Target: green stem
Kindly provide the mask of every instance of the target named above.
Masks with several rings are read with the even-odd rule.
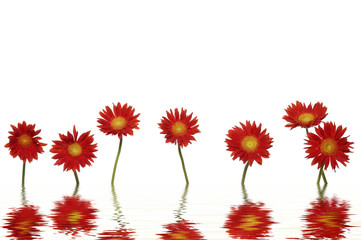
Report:
[[[190,184],[189,183],[188,176],[187,178],[187,173],[185,167],[184,161],[181,151],[180,145],[178,145],[178,152],[181,159],[182,165],[183,170],[186,181],[186,185]]]
[[[27,198],[26,200],[26,195],[25,186],[22,186],[21,192],[22,200],[22,204],[25,205],[28,203]]]
[[[322,177],[325,184],[326,186],[328,183],[325,176],[324,170],[322,170]]]
[[[79,181],[78,176],[76,170],[73,171],[74,173],[75,178],[76,182],[77,187],[79,185]]]
[[[182,195],[179,207],[178,209],[174,211],[175,213],[175,218],[180,220],[184,220],[184,218],[182,218],[182,215],[185,213],[186,209],[187,198],[188,190],[189,185],[186,185],[184,189],[183,195]]]
[[[114,180],[116,171],[119,158],[120,152],[121,152],[122,142],[123,138],[120,138],[120,140],[117,154],[113,170],[112,178],[111,183],[111,185],[114,185]]]
[[[24,188],[25,180],[25,173],[26,165],[26,161],[23,162],[22,178],[22,185]]]
[[[309,131],[308,132],[308,128],[306,128],[306,135],[308,135]]]
[[[249,166],[249,162],[247,160],[246,166],[244,168],[242,179],[242,186],[244,186],[245,179],[247,171]]]
[[[79,188],[79,184],[77,184],[74,189],[73,194],[73,196],[76,196],[78,192]]]
[[[244,184],[242,186],[243,198],[246,204],[247,203],[249,202],[248,197],[247,191]]]
[[[317,183],[319,186],[321,177],[321,175],[325,184],[329,184],[328,183],[326,179],[325,175],[323,171],[323,168],[325,163],[324,162],[320,168],[319,174],[318,176]]]

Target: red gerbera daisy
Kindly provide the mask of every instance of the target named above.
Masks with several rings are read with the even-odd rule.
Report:
[[[223,227],[227,229],[226,231],[232,239],[262,239],[270,237],[269,233],[271,229],[271,225],[276,223],[272,221],[270,216],[271,210],[265,209],[264,207],[264,203],[257,203],[249,202],[242,205],[231,207],[231,211],[227,218],[225,225]]]
[[[347,153],[351,152],[350,150],[352,147],[353,142],[350,142],[346,139],[349,137],[343,137],[344,134],[347,128],[344,128],[341,126],[336,127],[335,123],[325,122],[323,128],[319,126],[315,128],[316,134],[312,133],[309,133],[306,142],[307,147],[306,148],[307,158],[313,158],[312,165],[318,164],[318,168],[320,168],[324,165],[326,170],[329,165],[335,170],[339,162],[345,166],[349,159]]]
[[[135,238],[131,235],[135,233],[133,230],[131,230],[124,228],[120,228],[122,229],[111,231],[106,231],[102,233],[99,234],[99,240],[107,240],[105,239],[112,240],[135,240]]]
[[[228,139],[224,140],[227,144],[228,149],[227,150],[232,152],[231,155],[234,160],[238,158],[245,163],[248,162],[251,167],[254,161],[261,165],[262,163],[262,158],[269,158],[269,154],[268,150],[272,145],[273,140],[265,130],[261,131],[261,126],[263,125],[256,126],[256,123],[251,124],[250,121],[246,121],[246,124],[240,123],[242,128],[235,126],[229,130],[227,135]]]
[[[323,199],[318,199],[311,203],[311,208],[306,210],[306,215],[302,219],[306,222],[306,226],[303,231],[305,237],[313,237],[319,239],[343,239],[345,238],[344,234],[349,227],[352,227],[347,224],[349,221],[349,213],[350,205],[345,201],[341,201],[336,198],[329,199],[328,197]]]
[[[179,239],[192,240],[204,240],[205,238],[203,237],[198,229],[194,228],[195,223],[190,222],[186,220],[180,220],[175,223],[169,224],[163,226],[167,231],[168,232],[162,234],[158,234],[162,240],[175,240]]]
[[[88,233],[96,228],[94,221],[97,218],[95,214],[98,210],[92,207],[91,201],[80,199],[80,196],[65,196],[62,201],[55,202],[55,207],[52,211],[53,213],[50,217],[54,222],[54,228],[65,234],[70,234],[74,236],[78,234],[81,231],[85,233]]]
[[[323,103],[318,102],[313,106],[312,107],[311,103],[307,106],[303,103],[296,101],[296,104],[291,103],[293,104],[286,109],[285,110],[287,114],[282,118],[288,122],[289,122],[286,126],[286,127],[290,127],[290,129],[292,129],[298,126],[305,128],[308,128],[314,126],[319,125],[321,122],[327,115],[326,110],[327,112],[327,107],[323,106]]]
[[[118,135],[119,138],[122,138],[122,136],[133,135],[133,129],[139,129],[138,125],[140,121],[136,118],[138,118],[140,114],[134,115],[135,110],[133,107],[126,104],[122,106],[119,102],[117,105],[113,105],[113,112],[109,106],[107,106],[99,113],[102,118],[98,118],[97,122],[99,123],[98,127],[99,127],[101,131],[107,135],[111,134],[112,135]]]
[[[38,160],[38,153],[43,153],[43,146],[46,146],[46,144],[40,142],[41,137],[37,136],[42,130],[35,130],[35,124],[29,124],[28,126],[24,120],[23,123],[18,123],[18,127],[11,125],[13,131],[9,131],[10,135],[9,138],[9,142],[4,146],[10,149],[10,155],[14,158],[18,156],[24,163],[28,160],[29,164],[34,159]]]
[[[165,134],[166,143],[170,142],[180,146],[181,147],[185,147],[193,141],[195,141],[193,135],[200,132],[197,124],[198,120],[197,117],[192,118],[193,113],[187,116],[187,110],[182,109],[180,114],[177,108],[174,111],[170,110],[170,112],[166,111],[167,117],[163,117],[158,125],[162,131],[161,134]]]
[[[45,226],[44,216],[39,213],[39,208],[35,206],[31,205],[25,205],[21,207],[16,209],[6,215],[9,217],[5,219],[6,222],[4,228],[8,229],[11,234],[6,237],[17,239],[40,239],[40,231],[39,227]]]
[[[73,128],[73,135],[68,130],[67,135],[59,134],[60,138],[60,141],[53,141],[54,143],[50,151],[55,154],[52,158],[57,160],[54,165],[59,165],[64,164],[64,171],[72,170],[75,171],[75,170],[80,171],[80,166],[85,168],[86,164],[90,166],[96,156],[94,154],[97,150],[97,144],[92,144],[94,140],[93,135],[90,135],[90,131],[81,134],[79,138],[75,126]]]

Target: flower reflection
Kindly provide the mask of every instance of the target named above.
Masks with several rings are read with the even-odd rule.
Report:
[[[169,224],[163,226],[167,231],[166,233],[160,234],[156,234],[160,236],[160,239],[167,240],[175,240],[179,239],[190,240],[200,240],[205,239],[201,234],[199,230],[195,228],[194,227],[195,223],[190,222],[186,220],[178,220],[177,222]]]
[[[117,240],[135,240],[135,238],[131,235],[136,232],[125,228],[122,228],[117,230],[111,231],[105,231],[102,233],[100,233],[98,238],[96,239],[102,240],[100,239]]]
[[[271,225],[275,223],[272,220],[270,215],[272,211],[266,208],[264,203],[260,202],[256,203],[248,200],[246,190],[243,185],[243,195],[245,203],[241,205],[231,207],[231,210],[223,227],[227,229],[226,231],[232,239],[262,239],[269,238],[270,236]]]
[[[161,234],[156,234],[161,237],[160,238],[160,239],[167,240],[181,240],[179,239],[188,240],[203,240],[205,239],[197,228],[195,228],[196,223],[186,220],[183,218],[183,214],[185,214],[186,210],[187,197],[188,191],[188,184],[186,184],[186,185],[181,198],[179,207],[178,209],[174,211],[175,217],[177,220],[176,222],[164,225],[162,226],[167,230],[166,232]]]
[[[76,196],[65,196],[62,201],[55,202],[55,207],[52,211],[53,213],[50,217],[54,222],[54,228],[58,230],[63,233],[68,234],[75,236],[80,232],[88,233],[96,228],[94,221],[97,218],[95,214],[98,210],[92,207],[91,201],[81,199],[80,197],[75,195]]]
[[[39,208],[35,206],[31,205],[23,205],[22,207],[16,208],[11,212],[7,214],[6,222],[4,228],[8,229],[10,233],[7,237],[15,239],[40,239],[40,231],[38,227],[45,226],[44,216],[39,213]]]
[[[320,198],[312,202],[310,208],[306,210],[306,213],[303,217],[303,219],[306,223],[305,229],[303,231],[304,237],[312,237],[324,239],[340,239],[345,238],[344,234],[350,227],[347,223],[350,221],[349,216],[349,212],[350,206],[347,201],[340,200],[335,197],[333,198],[328,198],[326,197],[322,199]]]
[[[135,240],[134,236],[135,232],[133,229],[130,229],[126,228],[127,222],[124,222],[124,218],[120,205],[118,201],[117,195],[113,184],[112,186],[112,190],[113,204],[115,212],[114,214],[114,218],[113,220],[117,221],[120,227],[118,230],[113,230],[105,231],[99,234],[99,237],[96,239],[122,240]]]

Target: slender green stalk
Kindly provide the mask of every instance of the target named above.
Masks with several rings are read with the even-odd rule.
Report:
[[[324,166],[324,162],[320,168],[319,174],[318,176],[317,183],[319,186],[321,177],[321,175],[325,184],[329,184],[328,183],[326,179],[325,175],[323,171]]]
[[[247,191],[244,184],[242,186],[243,198],[246,204],[247,203],[249,202],[248,197]]]
[[[120,140],[117,154],[113,170],[112,178],[111,183],[111,185],[114,185],[114,180],[116,171],[119,158],[120,152],[121,152],[122,142],[123,138],[120,138]]]
[[[317,185],[318,188],[318,192],[320,200],[323,201],[324,199],[324,194],[326,190],[327,184],[323,184],[325,185],[321,188],[323,189],[321,189],[320,185]]]
[[[25,186],[22,186],[21,191],[21,196],[22,202],[21,200],[22,204],[22,205],[26,205],[28,202],[26,198],[26,195]]]
[[[77,184],[74,189],[73,194],[73,196],[76,196],[78,192],[79,188],[79,184]]]
[[[182,165],[183,170],[186,181],[186,185],[190,184],[189,183],[188,176],[187,178],[187,173],[185,167],[184,161],[181,151],[180,145],[178,145],[178,152],[181,159]]]
[[[324,170],[322,168],[322,177],[325,184],[327,185],[328,183],[326,179]]]
[[[183,220],[185,219],[181,216],[185,213],[186,209],[187,198],[188,190],[189,185],[186,185],[184,189],[184,191],[180,201],[180,204],[178,209],[174,211],[175,215],[175,218],[179,220]]]
[[[76,182],[77,187],[79,184],[79,180],[76,170],[73,171],[74,173],[75,178]]]
[[[304,128],[306,129],[306,135],[308,135],[309,131],[308,132],[308,128]]]
[[[23,162],[22,178],[22,185],[24,188],[25,180],[25,173],[26,165],[26,161]]]
[[[244,186],[245,179],[247,171],[249,166],[249,162],[247,160],[246,166],[244,168],[242,179],[242,186]]]

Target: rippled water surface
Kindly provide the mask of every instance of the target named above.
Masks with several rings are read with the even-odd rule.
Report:
[[[0,233],[1,239],[27,237],[22,239],[192,239],[343,239],[361,239],[361,195],[356,187],[330,184],[326,187],[291,185],[252,185],[242,188],[239,184],[227,185],[191,185],[187,187],[180,185],[129,185],[119,184],[114,187],[98,185],[93,186],[81,185],[78,189],[67,186],[51,186],[45,184],[41,186],[29,186],[17,189],[5,187],[4,194],[0,201],[1,226]]]

